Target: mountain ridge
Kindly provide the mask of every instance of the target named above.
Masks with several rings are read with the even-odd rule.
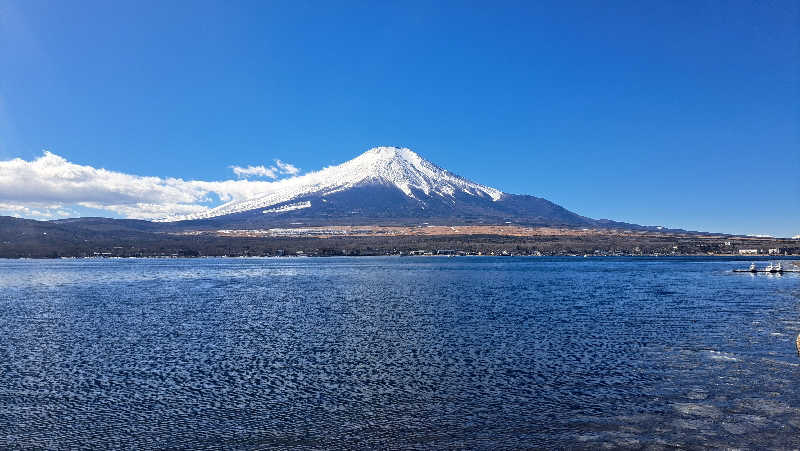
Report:
[[[304,175],[275,182],[271,190],[253,198],[229,202],[202,213],[179,217],[163,218],[157,222],[185,227],[230,227],[235,228],[308,225],[341,225],[372,224],[388,225],[435,224],[512,224],[540,226],[635,228],[649,229],[638,225],[605,220],[595,220],[575,213],[545,199],[529,195],[511,194],[452,173],[425,159],[410,149],[398,147],[375,147],[346,162]]]
[[[294,199],[312,195],[323,197],[360,186],[371,185],[383,185],[396,188],[412,199],[419,200],[423,209],[426,198],[432,195],[453,197],[457,191],[476,196],[487,196],[496,201],[506,194],[497,189],[482,185],[452,173],[426,160],[408,148],[390,147],[383,146],[370,149],[356,157],[339,165],[327,167],[319,171],[275,182],[273,190],[254,198],[229,202],[205,212],[181,216],[169,217],[157,220],[157,222],[170,222],[211,218],[289,203]],[[420,191],[425,195],[416,195]]]

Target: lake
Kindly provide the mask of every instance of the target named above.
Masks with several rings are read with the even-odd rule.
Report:
[[[750,262],[718,258],[637,258],[363,257],[349,258],[50,260],[0,260],[0,448],[189,448],[193,449],[314,448],[633,448],[708,447],[800,448],[800,362],[794,342],[800,331],[800,276],[732,273]]]

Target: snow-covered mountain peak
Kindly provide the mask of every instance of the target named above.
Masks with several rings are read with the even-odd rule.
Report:
[[[420,208],[425,208],[426,197],[435,196],[449,199],[454,203],[457,195],[464,195],[482,197],[496,201],[503,197],[503,193],[496,189],[475,183],[451,173],[424,159],[408,148],[388,147],[375,147],[344,163],[300,176],[282,180],[272,183],[269,191],[251,199],[230,202],[205,212],[188,216],[167,218],[166,221],[172,221],[209,218],[258,209],[266,209],[263,213],[276,212],[288,203],[295,202],[293,209],[311,207],[314,201],[310,197],[324,198],[324,196],[361,186],[379,185],[397,188],[410,198],[420,202]]]
[[[388,163],[393,161],[400,163],[405,162],[411,164],[418,164],[425,160],[411,149],[407,148],[381,146],[372,148],[363,153],[351,161],[364,160],[362,161],[383,162]]]
[[[382,159],[394,159],[398,158],[405,159],[420,158],[419,155],[410,149],[391,146],[380,146],[369,149],[356,158],[367,157],[372,157]]]
[[[367,169],[378,175],[388,170],[389,171],[421,170],[427,166],[439,168],[425,160],[416,153],[408,148],[388,147],[376,147],[343,164]]]

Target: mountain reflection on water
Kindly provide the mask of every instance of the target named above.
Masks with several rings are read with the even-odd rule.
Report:
[[[800,329],[800,277],[730,273],[747,262],[703,258],[383,258],[0,261],[0,448],[338,448],[653,447],[687,446],[785,448],[800,447],[800,362],[794,344]]]

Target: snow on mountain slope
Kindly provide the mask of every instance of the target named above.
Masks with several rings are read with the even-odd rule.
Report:
[[[307,201],[301,204],[283,207],[271,208],[310,195],[323,196],[366,185],[381,185],[397,188],[409,198],[419,201],[424,209],[425,200],[419,193],[424,193],[425,197],[435,196],[454,199],[457,194],[464,194],[497,201],[504,197],[504,193],[496,189],[475,183],[451,173],[433,164],[407,148],[385,147],[376,147],[345,163],[301,176],[274,182],[270,191],[251,199],[229,202],[205,212],[185,216],[164,218],[160,222],[203,219],[210,218],[259,209],[266,209],[263,213],[273,213],[311,207]]]

